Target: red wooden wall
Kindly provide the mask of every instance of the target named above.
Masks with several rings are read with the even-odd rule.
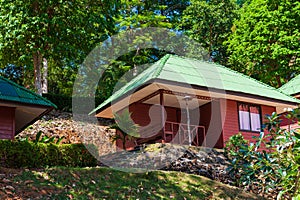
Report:
[[[232,100],[227,100],[223,99],[219,102],[214,102],[214,108],[221,108],[219,110],[215,109],[212,114],[212,103],[208,103],[204,105],[199,108],[200,112],[200,116],[199,125],[204,125],[208,134],[206,138],[208,147],[224,148],[226,142],[229,138],[231,136],[240,132],[239,129],[238,113],[238,109],[237,102]],[[129,106],[129,110],[132,114],[132,118],[136,124],[138,124],[141,126],[146,126],[150,124],[157,124],[161,123],[161,110],[160,106],[155,106],[147,104],[133,104]],[[167,117],[167,121],[180,122],[181,114],[180,109],[169,107],[165,107],[166,112],[165,115]],[[271,106],[267,106],[261,105],[262,120],[266,114],[270,114],[276,110],[276,108]],[[259,136],[259,132],[242,132],[245,139],[254,142],[252,136]],[[135,143],[132,141],[128,141],[126,147],[129,149],[134,147]],[[122,147],[121,141],[117,141],[117,146]],[[196,120],[191,120],[191,124],[197,124]],[[153,116],[152,117],[152,122],[151,120],[149,115]],[[212,119],[212,115],[214,115],[214,119]],[[221,126],[223,121],[223,127]]]
[[[196,116],[195,118],[191,117],[191,124],[197,125],[201,125],[205,126],[205,131],[210,130],[210,135],[206,139],[208,146],[212,147],[221,148],[223,147],[223,139],[221,129],[222,129],[221,124],[221,118],[220,114],[220,110],[215,111],[218,119],[211,123],[212,116],[211,103],[207,103],[199,108],[189,112],[191,116]],[[133,104],[129,106],[129,110],[132,114],[131,116],[134,122],[139,125],[144,127],[150,124],[157,124],[161,123],[161,107],[153,105],[138,103],[140,104]],[[165,107],[166,113],[165,111],[165,116],[167,121],[175,122],[179,122],[186,123],[185,114],[181,112],[181,110],[176,108],[170,107]],[[135,145],[133,141],[128,141],[126,144],[126,148],[129,149],[133,148]],[[118,147],[122,147],[121,141],[118,139],[117,144]],[[218,138],[216,138],[216,132],[218,132]],[[194,113],[200,111],[200,114]],[[150,118],[150,114],[152,118],[152,122]],[[199,118],[199,121],[194,120]],[[220,107],[219,103],[217,106]],[[143,138],[143,135],[140,136]]]
[[[151,121],[150,116],[151,114],[152,120],[152,124],[157,123],[161,123],[161,107],[158,105],[153,105],[138,103],[140,104],[133,104],[129,106],[129,111],[132,112],[132,118],[136,124],[139,124],[140,126],[144,126],[148,125]],[[179,120],[180,120],[180,116],[177,116],[177,112],[176,108],[169,107],[165,107],[166,112],[165,115],[167,121],[171,121],[176,122]],[[151,107],[151,111],[150,109]]]
[[[288,113],[284,113],[282,114],[281,114],[280,118],[281,122],[280,123],[280,127],[283,129],[289,130],[298,129],[300,128],[300,125],[297,123],[299,123],[297,119],[288,119],[284,116]]]
[[[8,107],[4,107],[0,106],[0,139],[12,139],[14,138],[15,128],[15,108]]]
[[[200,120],[198,124],[200,125],[204,125],[205,126],[206,134],[206,145],[209,147],[222,148],[223,146],[222,126],[221,122],[220,103],[216,101],[212,103],[208,103],[204,105],[199,108],[200,114]]]
[[[140,126],[144,126],[143,127],[152,125],[157,124],[161,124],[161,107],[158,105],[154,105],[139,103],[134,103],[136,104],[131,104],[129,107],[129,112],[133,113],[132,114],[131,117],[134,122]],[[178,122],[179,119],[180,121],[180,115],[178,115],[178,112],[176,108],[169,107],[165,107],[166,113],[165,111],[165,116],[167,121]],[[126,144],[126,149],[132,149],[135,145],[134,141],[127,141]],[[122,144],[121,140],[117,140],[116,144],[118,148],[122,148]],[[142,134],[140,138],[145,138]]]
[[[240,132],[239,130],[238,113],[237,106],[237,102],[232,100],[223,100],[226,101],[225,117],[225,121],[223,129],[223,141],[226,142],[229,138],[231,136]],[[266,122],[265,121],[264,116],[267,114],[271,115],[272,113],[276,111],[276,108],[274,107],[262,105],[261,106],[262,123]],[[245,139],[251,141],[249,142],[253,142],[254,141],[252,137],[253,136],[259,136],[259,133],[257,132],[252,132],[248,131],[250,132],[242,132],[243,135]]]
[[[299,123],[297,119],[292,119],[294,120],[288,119],[284,116],[288,113],[286,112],[284,113],[282,113],[280,117],[281,121],[280,126],[281,124],[281,128],[289,130],[298,129],[300,128],[300,125],[297,123]],[[300,99],[300,96],[296,95],[294,97],[298,99]]]

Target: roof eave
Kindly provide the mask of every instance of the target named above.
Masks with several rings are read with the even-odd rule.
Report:
[[[267,101],[279,104],[290,106],[294,108],[299,106],[298,105],[300,104],[300,100],[296,99],[293,100],[295,101],[287,101],[279,99],[275,99],[273,98],[256,95],[244,93],[243,92],[231,91],[226,91],[221,89],[215,88],[209,88],[202,86],[185,84],[167,80],[156,78],[155,78],[145,84],[137,89],[133,89],[130,91],[124,94],[115,100],[112,101],[116,102],[120,101],[122,100],[128,96],[132,91],[133,90],[136,92],[153,83],[157,83],[164,84],[174,85],[182,87],[188,87],[193,89],[206,91],[218,93],[219,92],[220,94],[237,96],[249,99],[254,99],[263,101]],[[111,106],[111,101],[108,101],[107,103],[98,109],[96,108],[93,113],[92,111],[90,114],[95,114],[96,116],[100,116],[98,114],[102,112]]]
[[[17,132],[16,130],[15,136],[17,135],[25,129],[30,125],[34,123],[38,120],[40,119],[45,115],[51,112],[54,108],[55,107],[48,107],[46,110],[34,119],[23,125],[25,126],[21,127]]]

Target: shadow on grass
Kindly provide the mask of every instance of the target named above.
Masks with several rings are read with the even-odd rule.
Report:
[[[16,189],[9,197],[48,199],[257,199],[259,197],[245,193],[240,190],[208,179],[203,177],[177,172],[172,172],[154,171],[146,173],[127,173],[108,168],[101,167],[97,168],[54,168],[38,170],[22,170],[18,175],[14,176],[12,186]]]

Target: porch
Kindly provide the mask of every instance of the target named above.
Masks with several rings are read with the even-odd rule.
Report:
[[[136,140],[136,144],[139,145],[145,143],[168,143],[184,145],[188,145],[190,144],[196,146],[206,146],[206,135],[205,126],[197,125],[190,125],[182,123],[176,122],[166,121],[164,126],[162,130],[160,130],[157,134],[157,130],[160,126],[160,124],[155,125],[149,127],[145,129],[141,128],[142,136],[146,138],[140,138]]]
[[[160,89],[155,92],[130,105],[129,110],[132,114],[132,119],[135,123],[140,125],[140,137],[134,142],[138,145],[145,143],[171,143],[183,145],[207,146],[207,141],[206,137],[208,128],[209,128],[212,115],[212,99],[207,96],[203,96],[196,94],[175,92],[164,89]]]

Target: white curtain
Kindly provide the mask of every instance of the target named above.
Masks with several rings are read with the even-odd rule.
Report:
[[[260,131],[261,127],[260,111],[259,107],[255,106],[251,106],[250,109],[251,126],[251,130],[254,131]]]
[[[240,130],[250,130],[250,119],[249,112],[247,111],[241,111],[240,109],[239,114]]]
[[[252,131],[260,131],[261,127],[260,118],[260,114],[254,113],[250,113],[251,121],[251,127]]]

